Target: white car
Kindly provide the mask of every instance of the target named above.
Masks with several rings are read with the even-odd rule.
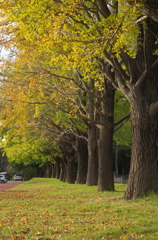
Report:
[[[15,174],[14,177],[14,181],[23,181],[23,176],[20,174]]]
[[[6,176],[1,174],[0,175],[0,183],[7,183],[7,181],[8,181]]]

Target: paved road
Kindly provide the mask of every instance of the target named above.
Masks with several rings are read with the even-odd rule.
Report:
[[[4,191],[11,188],[19,185],[24,183],[24,181],[9,181],[6,183],[0,183],[0,192],[3,191]]]

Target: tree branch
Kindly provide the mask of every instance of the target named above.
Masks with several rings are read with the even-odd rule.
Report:
[[[120,89],[125,95],[128,99],[127,95],[128,97],[129,90],[127,86],[126,81],[130,80],[129,79],[129,77],[122,68],[120,64],[116,58],[112,58],[109,53],[105,52],[104,51],[104,55],[107,62],[111,65],[115,72],[117,79],[117,84],[111,79],[111,80],[108,78],[116,89]],[[108,75],[107,73],[107,77],[109,77]],[[116,85],[118,84],[118,86]]]
[[[143,83],[147,76],[151,71],[152,70],[156,67],[157,67],[158,63],[158,58],[152,65],[150,69],[149,70],[145,69],[145,70],[142,74],[138,80],[135,85],[136,88],[139,88],[142,83]]]
[[[107,6],[107,1],[105,0],[97,0],[98,4],[99,5],[101,14],[106,18],[110,16],[111,14],[109,8]]]
[[[123,122],[124,121],[129,119],[130,117],[130,113],[128,113],[128,114],[115,123],[114,122],[114,126],[116,126]]]
[[[114,129],[114,132],[118,131],[124,124],[127,120],[128,122],[128,120],[130,117],[130,113],[128,113],[128,114],[118,121],[119,122],[114,123],[114,127],[118,126],[117,127],[117,128]]]
[[[154,1],[149,0],[144,1],[144,3],[145,1],[144,6],[139,6],[139,4],[136,4],[139,3],[139,1],[135,2],[137,1],[133,1],[130,0],[126,2],[130,3],[129,4],[135,7],[145,14],[147,16],[151,18],[155,21],[158,22],[158,4],[156,0]],[[141,1],[140,1],[141,4],[143,2]]]
[[[84,120],[85,123],[85,120],[88,124],[89,122],[94,124],[98,127],[101,126],[105,127],[107,125],[99,121],[96,121],[87,117],[84,115],[79,114],[78,116],[83,120]]]

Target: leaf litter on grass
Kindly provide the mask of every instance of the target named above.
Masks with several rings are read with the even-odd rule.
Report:
[[[0,207],[1,211],[0,230],[0,240],[17,239],[15,240],[30,239],[60,239],[64,240],[115,239],[147,239],[158,239],[158,233],[157,229],[158,219],[158,214],[157,205],[158,201],[157,196],[148,197],[148,200],[145,198],[134,201],[124,201],[122,197],[126,186],[122,184],[116,184],[116,192],[98,192],[97,187],[88,187],[84,185],[71,185],[55,179],[42,179],[34,179],[22,185],[4,192],[0,192]]]

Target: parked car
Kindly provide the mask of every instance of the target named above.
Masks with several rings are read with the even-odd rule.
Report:
[[[10,181],[10,177],[9,173],[5,172],[0,172],[0,175],[4,175],[8,182],[9,179]]]
[[[8,180],[6,176],[1,174],[0,175],[0,183],[7,183]]]
[[[14,181],[23,181],[23,176],[20,174],[15,174],[14,177]]]

